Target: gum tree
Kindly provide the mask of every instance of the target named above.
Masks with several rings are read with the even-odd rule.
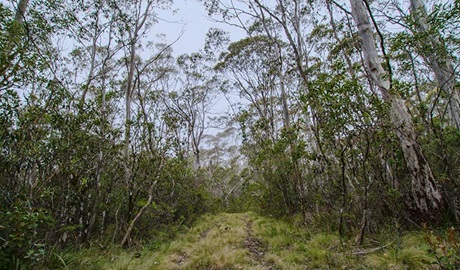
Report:
[[[362,42],[362,50],[367,70],[372,81],[376,86],[382,98],[389,106],[390,119],[400,143],[400,148],[404,155],[408,171],[410,174],[413,202],[414,201],[417,212],[431,218],[435,217],[443,208],[441,194],[437,187],[431,168],[424,154],[421,146],[417,139],[417,135],[413,124],[412,119],[403,99],[397,93],[396,89],[392,89],[391,77],[391,73],[384,69],[377,51],[368,12],[365,3],[361,0],[350,0],[353,18],[357,28],[359,36]],[[387,67],[391,70],[391,66]]]

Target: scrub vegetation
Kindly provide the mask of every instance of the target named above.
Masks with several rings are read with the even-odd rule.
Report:
[[[203,49],[178,56],[172,33],[154,34],[162,31],[163,14],[177,15],[185,11],[180,1],[163,0],[0,0],[0,269],[22,269],[459,269],[460,265],[460,59],[460,2],[456,0],[431,1],[413,0],[309,0],[210,0],[186,1],[191,5],[199,5],[214,24],[203,38],[197,38]],[[245,35],[235,41],[220,26],[239,28]]]

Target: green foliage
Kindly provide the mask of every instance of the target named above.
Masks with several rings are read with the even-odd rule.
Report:
[[[453,228],[448,228],[445,232],[438,233],[425,229],[425,237],[431,249],[430,251],[433,253],[436,258],[436,260],[434,264],[438,266],[442,269],[458,269],[459,264],[460,260],[460,234],[457,230]]]
[[[213,203],[207,190],[204,185],[200,185],[201,177],[198,172],[193,171],[188,165],[186,161],[178,159],[170,159],[164,164],[163,169],[159,172],[155,172],[155,162],[142,162],[138,173],[147,176],[158,174],[157,180],[150,179],[150,180],[145,179],[141,184],[145,184],[149,181],[156,181],[154,192],[154,201],[145,213],[145,216],[138,225],[136,230],[135,237],[139,240],[145,240],[150,239],[153,233],[159,229],[175,225],[186,225],[190,224],[198,217],[204,213],[213,209]],[[146,203],[144,192],[146,191],[141,191],[139,198],[136,202],[138,208],[142,207]]]
[[[119,242],[138,212],[148,206],[136,224],[129,240],[135,251],[158,252],[174,266],[185,262],[185,268],[258,268],[245,245],[253,221],[254,232],[261,237],[260,248],[271,247],[268,255],[260,257],[270,266],[287,269],[333,267],[357,266],[357,258],[348,258],[342,245],[361,232],[367,236],[380,231],[412,227],[416,221],[407,202],[411,195],[410,179],[394,128],[389,124],[389,111],[362,67],[359,43],[354,32],[348,30],[348,17],[338,18],[335,27],[317,19],[315,1],[272,9],[282,20],[276,20],[264,9],[243,10],[248,13],[259,10],[246,27],[252,35],[229,45],[211,71],[209,62],[218,60],[213,54],[229,41],[225,32],[215,29],[209,32],[205,52],[187,54],[174,58],[169,45],[154,43],[149,32],[157,17],[147,11],[145,24],[135,41],[132,36],[134,27],[140,26],[133,1],[85,1],[65,1],[31,1],[24,25],[14,20],[15,8],[0,2],[0,185],[3,189],[0,204],[0,265],[10,267],[71,268],[76,260],[61,253],[61,247],[90,247],[104,258],[93,266],[81,262],[82,268],[110,265],[111,255],[124,254],[117,268],[124,269],[140,265],[133,256],[115,247],[107,252],[105,246]],[[411,17],[401,21],[408,29],[385,34],[383,42],[389,49],[387,59],[392,65],[392,93],[404,98],[412,114],[422,146],[443,193],[449,212],[440,222],[453,224],[459,220],[460,176],[460,132],[446,126],[444,111],[446,96],[433,86],[433,79],[422,63],[423,52],[437,52],[458,62],[458,6],[457,2],[435,5],[428,18],[432,28],[421,34]],[[207,113],[220,87],[230,102],[233,89],[248,102],[233,106],[227,127],[239,124],[243,141],[215,152],[216,164],[193,166],[190,161],[204,152],[200,144],[206,133]],[[366,257],[369,266],[380,268],[422,268],[429,259],[425,251],[406,243]],[[208,217],[181,241],[168,245],[173,237],[204,214],[220,210],[239,212],[248,210],[276,217],[296,217],[297,221],[282,222],[249,214]],[[441,267],[450,268],[458,258],[458,244],[448,236],[428,238]],[[241,155],[223,165],[224,153],[231,148],[240,149]],[[218,1],[205,1],[210,11],[221,11],[226,19],[233,16],[224,9],[220,10]],[[123,119],[125,97],[132,98],[131,119]],[[71,51],[62,49],[59,42],[64,39],[76,44]],[[426,42],[428,36],[439,33],[440,46]],[[134,80],[131,96],[127,95],[127,79],[131,74]],[[310,231],[303,231],[289,223],[309,224]],[[122,120],[132,127],[124,137]],[[227,234],[223,224],[239,228]],[[202,247],[193,246],[193,242],[204,238]],[[172,1],[161,1],[149,7],[166,5]],[[153,257],[146,268],[157,268]],[[261,3],[248,1],[252,8]],[[257,19],[262,11],[267,17]],[[133,48],[138,53],[129,58]],[[151,58],[143,59],[151,51]]]
[[[239,212],[246,211],[263,212],[267,210],[264,207],[264,195],[267,191],[265,186],[259,182],[245,181],[241,187],[242,191],[240,195],[231,198],[228,206],[222,209],[226,210],[225,211],[238,213]]]
[[[2,74],[2,78],[0,82],[0,89],[2,92],[7,89],[3,88],[9,86],[13,83],[18,83],[19,79],[14,77],[21,73],[21,67],[24,67],[19,59],[26,51],[26,42],[24,42],[25,30],[23,26],[14,20],[13,12],[2,3],[0,3],[0,25],[0,74]]]
[[[459,221],[457,219],[458,211],[460,203],[458,200],[460,193],[459,185],[460,187],[460,169],[457,165],[460,161],[460,133],[457,129],[449,127],[445,128],[437,127],[434,134],[429,134],[423,138],[423,145],[428,153],[427,157],[431,165],[434,173],[438,179],[440,186],[444,193],[447,210],[447,215],[443,217],[443,222],[450,224],[454,224]]]
[[[42,262],[47,254],[47,245],[44,236],[53,227],[53,220],[50,214],[44,209],[34,209],[30,207],[30,201],[18,201],[10,206],[8,211],[0,213],[0,218],[1,222],[0,227],[0,236],[2,248],[0,252],[0,265],[6,268],[13,268],[14,265],[20,265],[20,267],[32,267]]]
[[[273,41],[267,37],[263,36],[256,36],[243,39],[237,42],[231,43],[228,48],[229,52],[226,54],[222,54],[220,57],[221,62],[216,65],[215,69],[219,70],[227,68],[231,68],[232,66],[245,65],[251,63],[255,63],[259,61],[264,61],[264,59],[255,59],[253,58],[255,55],[263,53],[261,50],[264,47],[272,50]]]

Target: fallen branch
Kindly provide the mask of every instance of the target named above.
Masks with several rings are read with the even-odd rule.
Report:
[[[388,244],[378,247],[366,250],[361,250],[353,252],[352,251],[352,255],[360,256],[370,254],[381,250],[385,248],[391,244],[392,243],[388,243]]]

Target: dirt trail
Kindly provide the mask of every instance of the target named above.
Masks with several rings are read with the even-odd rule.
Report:
[[[192,229],[186,238],[177,242],[177,246],[173,244],[169,249],[168,253],[154,269],[241,269],[270,270],[274,267],[267,262],[264,257],[268,248],[254,232],[253,227],[255,221],[253,216],[247,213],[243,214],[224,214],[212,217]]]
[[[101,256],[89,256],[77,266],[68,269],[89,269],[126,270],[130,269],[143,270],[239,270],[270,270],[281,269],[294,270],[319,269],[429,269],[429,262],[434,260],[433,256],[426,250],[420,248],[425,243],[420,241],[417,235],[409,235],[403,238],[404,248],[397,254],[406,254],[401,258],[393,256],[390,248],[386,244],[384,252],[357,255],[350,252],[352,246],[347,247],[337,234],[329,233],[314,233],[294,226],[290,223],[249,213],[222,213],[214,215],[209,214],[201,217],[193,226],[182,233],[170,242],[166,242],[159,246],[155,245],[155,249],[149,249],[147,245],[137,250],[121,250],[116,249],[104,252]],[[411,258],[407,254],[416,254]]]
[[[267,250],[267,246],[264,245],[258,238],[254,236],[254,233],[252,228],[253,222],[250,218],[249,216],[245,216],[244,220],[246,224],[246,228],[247,236],[244,245],[244,247],[250,251],[251,256],[253,260],[262,266],[265,270],[270,270],[274,267],[265,262],[264,259],[264,255]]]

